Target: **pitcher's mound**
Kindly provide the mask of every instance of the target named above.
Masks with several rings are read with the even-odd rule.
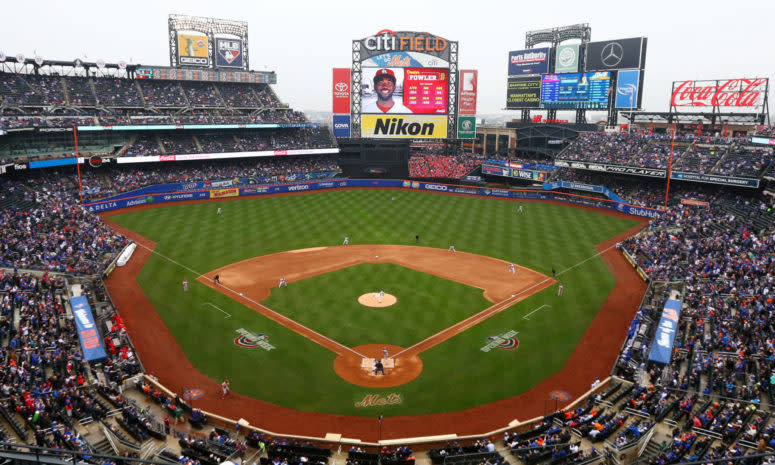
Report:
[[[397,302],[397,298],[390,294],[384,294],[380,299],[378,291],[373,293],[367,293],[362,295],[358,298],[358,302],[364,306],[375,307],[387,307],[393,305]]]

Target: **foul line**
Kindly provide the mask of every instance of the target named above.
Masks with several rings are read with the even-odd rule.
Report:
[[[423,345],[438,339],[439,341],[422,350],[424,351],[453,336],[443,337],[450,333],[459,333],[477,324],[506,309],[521,300],[522,295],[536,287],[544,285],[555,279],[548,277],[528,287],[506,299],[493,305],[482,311],[464,320],[444,329],[433,335],[400,351],[393,356],[396,357],[404,353]],[[561,275],[603,254],[617,246],[613,245],[559,272],[555,275]]]
[[[215,305],[209,302],[206,302],[202,305],[209,305],[217,309],[228,316],[224,317],[226,318],[230,318],[231,316],[230,314],[224,311]]]
[[[543,304],[535,309],[529,313],[523,316],[523,319],[528,320],[528,318],[529,316],[545,307],[551,307],[551,305],[545,304]]]
[[[366,356],[352,349],[313,330],[296,321],[281,314],[253,300],[226,286],[221,284],[218,286],[225,289],[233,294],[254,304],[272,315],[271,319],[275,321],[283,320],[291,323],[315,335],[324,340],[329,342],[333,345],[346,350],[362,358]],[[193,273],[201,277],[205,275],[198,272],[136,241],[135,242],[137,245],[147,250],[152,254],[155,254]],[[305,337],[308,337],[291,328],[287,328]]]

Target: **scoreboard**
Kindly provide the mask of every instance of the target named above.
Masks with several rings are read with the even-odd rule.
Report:
[[[137,79],[169,80],[182,81],[209,82],[227,82],[257,84],[276,84],[276,74],[273,72],[258,72],[204,69],[187,69],[168,67],[138,67],[135,71],[135,75]]]
[[[546,109],[603,109],[607,108],[611,90],[611,72],[605,71],[603,72],[560,74],[550,74],[541,76],[541,90],[540,107]]]
[[[412,113],[419,114],[447,114],[448,82],[448,69],[405,68],[404,71],[403,100],[404,104]]]

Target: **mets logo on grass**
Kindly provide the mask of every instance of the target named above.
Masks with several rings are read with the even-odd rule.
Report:
[[[270,351],[276,348],[268,342],[268,336],[263,333],[254,334],[247,330],[242,328],[235,330],[239,336],[233,341],[237,346],[245,348],[255,348],[259,347],[265,350]]]
[[[391,393],[385,396],[377,394],[366,394],[363,399],[355,403],[355,407],[366,407],[383,406],[401,404],[402,400],[400,393]]]
[[[516,337],[519,331],[511,330],[500,335],[488,336],[486,345],[480,348],[481,351],[488,352],[494,349],[513,350],[519,347],[519,341]]]

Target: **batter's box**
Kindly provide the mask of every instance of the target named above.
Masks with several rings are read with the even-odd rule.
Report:
[[[376,361],[376,359],[365,357],[363,357],[361,366],[363,368],[361,369],[372,370]],[[386,359],[382,359],[383,367],[387,369],[388,368],[395,368],[395,363],[393,357]]]

